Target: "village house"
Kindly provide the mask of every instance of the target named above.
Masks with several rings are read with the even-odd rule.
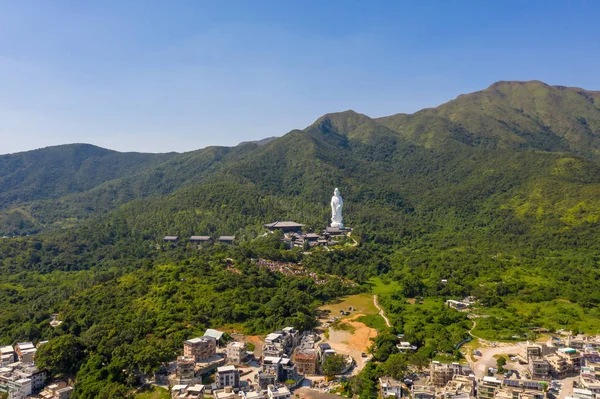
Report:
[[[317,375],[318,358],[317,351],[313,348],[304,348],[297,351],[294,356],[294,362],[296,365],[299,373],[305,375]]]
[[[437,387],[441,387],[445,386],[448,382],[452,380],[455,375],[469,375],[473,372],[470,367],[466,365],[461,365],[455,362],[449,364],[441,363],[437,361],[432,361],[430,367],[430,373],[432,384]]]
[[[318,359],[319,363],[323,363],[325,359],[329,356],[333,356],[336,354],[335,350],[331,348],[331,346],[327,343],[320,343],[318,346]]]
[[[226,348],[227,359],[227,363],[232,364],[239,365],[243,363],[246,359],[247,355],[247,347],[246,343],[242,342],[233,341],[228,344]]]
[[[178,356],[176,364],[176,376],[178,380],[180,385],[186,383],[192,382],[195,378],[195,361],[194,357]]]
[[[205,385],[197,384],[192,386],[184,384],[179,384],[174,386],[171,390],[171,395],[172,399],[203,399],[205,392]]]
[[[67,383],[63,381],[60,381],[47,386],[42,392],[40,392],[39,396],[44,399],[70,399],[71,395],[72,395],[73,387],[67,385]]]
[[[403,396],[403,385],[401,382],[394,379],[390,377],[384,377],[380,378],[379,377],[380,394],[382,398],[387,398],[391,397],[399,399]]]
[[[163,237],[163,241],[166,243],[174,244],[178,242],[179,241],[179,237],[177,236],[168,235]]]
[[[36,347],[34,346],[32,342],[22,342],[15,345],[15,350],[19,361],[26,363],[33,363],[35,354],[37,351]]]
[[[494,377],[484,376],[479,383],[477,389],[477,399],[494,399],[495,394],[498,389],[502,386],[502,381],[501,381]]]
[[[15,361],[16,352],[15,352],[13,347],[11,346],[3,346],[5,347],[0,347],[0,367],[5,367],[10,364],[14,363]]]
[[[299,378],[296,365],[289,358],[273,357],[264,357],[262,365],[262,372],[267,374],[271,374],[276,376],[276,381],[280,382],[284,382],[288,380],[292,380],[296,381]]]
[[[550,371],[550,366],[547,360],[541,357],[535,356],[530,356],[529,358],[528,369],[532,379],[547,379]]]
[[[220,388],[230,387],[237,388],[240,386],[240,374],[236,367],[232,365],[217,367],[216,380],[217,386]]]
[[[211,336],[204,336],[200,337],[191,339],[184,341],[184,357],[189,358],[193,358],[197,362],[208,359],[213,358],[216,354],[216,344],[217,340]]]

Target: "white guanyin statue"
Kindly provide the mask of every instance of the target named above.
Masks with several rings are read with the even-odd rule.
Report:
[[[331,201],[332,216],[331,221],[331,227],[336,227],[342,229],[344,226],[342,222],[342,216],[343,200],[338,189],[339,188],[335,188]]]

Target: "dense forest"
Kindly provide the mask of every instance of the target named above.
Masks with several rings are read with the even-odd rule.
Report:
[[[434,306],[419,312],[406,305],[405,298],[424,297],[440,302],[448,297],[476,296],[490,316],[473,331],[493,340],[526,334],[532,327],[592,329],[587,319],[598,318],[600,243],[600,93],[575,88],[555,87],[538,82],[499,82],[480,92],[464,95],[437,108],[375,119],[351,111],[325,115],[304,130],[294,130],[280,138],[228,148],[213,147],[182,154],[120,154],[90,146],[63,146],[0,157],[0,164],[9,172],[0,179],[0,233],[7,236],[0,240],[0,306],[0,343],[7,344],[22,340],[63,339],[78,353],[77,367],[65,369],[51,352],[49,366],[54,372],[77,375],[76,398],[123,396],[138,374],[155,370],[179,348],[182,340],[209,326],[231,325],[247,333],[263,333],[286,324],[309,329],[315,306],[339,295],[370,289],[370,281],[375,275],[399,288],[381,299],[397,333],[404,333],[420,345],[419,357],[427,359],[450,350],[471,324],[463,319]],[[345,201],[344,218],[359,246],[307,254],[283,249],[276,236],[263,237],[262,224],[278,220],[296,220],[317,231],[327,226],[330,199],[334,187],[339,187]],[[260,270],[248,260],[258,257],[298,261],[316,273],[341,276],[359,284],[351,288],[334,279],[319,287],[308,279],[291,279]],[[236,235],[238,243],[232,247],[218,245],[199,251],[189,248],[186,238],[192,235]],[[400,367],[410,360],[380,350],[381,367]],[[164,248],[161,239],[166,234],[184,238],[175,248]],[[51,313],[58,313],[64,323],[56,329],[47,324]],[[372,387],[366,379],[353,392],[368,391]],[[230,263],[240,272],[231,273]]]

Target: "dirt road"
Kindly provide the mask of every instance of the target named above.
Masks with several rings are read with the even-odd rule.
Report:
[[[385,315],[384,310],[379,306],[377,298],[377,295],[373,295],[373,301],[374,305],[379,311],[379,315],[381,315],[385,321],[387,327],[391,327],[391,324],[389,320]]]

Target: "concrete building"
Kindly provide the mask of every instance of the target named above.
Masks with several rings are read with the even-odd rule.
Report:
[[[172,399],[203,399],[205,392],[205,386],[200,384],[190,385],[183,384],[179,384],[174,386],[171,390],[171,395]]]
[[[73,387],[67,385],[67,383],[63,381],[59,381],[59,382],[49,385],[38,395],[44,399],[70,399],[71,395],[72,395]]]
[[[294,362],[297,367],[298,373],[305,375],[313,375],[317,374],[318,357],[316,349],[303,349],[297,351],[294,356]]]
[[[176,376],[179,381],[180,385],[187,382],[192,382],[195,378],[195,359],[192,357],[179,356],[177,359],[176,370]]]
[[[481,380],[478,385],[477,394],[477,399],[494,399],[495,394],[498,389],[502,386],[502,382],[494,377],[484,376]]]
[[[545,356],[545,359],[548,363],[550,370],[551,375],[555,378],[561,379],[572,373],[572,369],[567,363],[566,359],[562,355],[561,357],[558,353],[555,353]]]
[[[35,346],[34,346],[32,342],[22,342],[15,345],[15,350],[19,361],[26,363],[33,363],[35,354],[37,350]]]
[[[197,362],[209,359],[216,356],[216,338],[208,336],[203,337],[195,338],[188,340],[184,341],[184,356],[187,358],[193,358]]]
[[[528,369],[532,379],[547,379],[550,371],[550,366],[547,360],[541,357],[533,356],[529,356],[529,364]]]
[[[430,373],[432,384],[437,387],[441,387],[445,386],[448,382],[452,380],[455,375],[468,375],[472,373],[471,367],[465,365],[463,366],[456,362],[448,364],[437,362],[439,361],[432,361],[430,367]]]
[[[232,365],[217,367],[216,380],[217,386],[220,388],[230,387],[237,388],[240,386],[240,374],[236,367]]]
[[[298,380],[298,374],[296,365],[289,358],[271,357],[264,357],[262,365],[262,371],[263,373],[275,375],[278,382],[284,382],[288,380]]]
[[[269,385],[273,385],[277,383],[277,379],[278,379],[277,375],[269,372],[261,371],[256,374],[255,375],[255,382],[261,389],[266,390]]]
[[[402,383],[390,377],[384,377],[380,378],[379,377],[380,394],[382,398],[390,398],[390,397],[399,399],[403,396],[403,392]]]
[[[235,341],[228,344],[226,348],[227,359],[227,363],[232,364],[240,365],[246,360],[247,354],[247,347],[246,343],[242,342],[237,342]]]
[[[15,362],[16,358],[16,352],[15,352],[13,347],[11,346],[3,346],[5,347],[0,347],[0,367],[5,367]]]
[[[31,379],[27,378],[22,378],[16,379],[16,377],[12,377],[8,382],[8,399],[24,399],[28,396],[32,394],[32,383]]]
[[[318,360],[322,364],[326,357],[331,356],[336,354],[335,349],[334,351],[328,343],[320,343],[317,348]]]

